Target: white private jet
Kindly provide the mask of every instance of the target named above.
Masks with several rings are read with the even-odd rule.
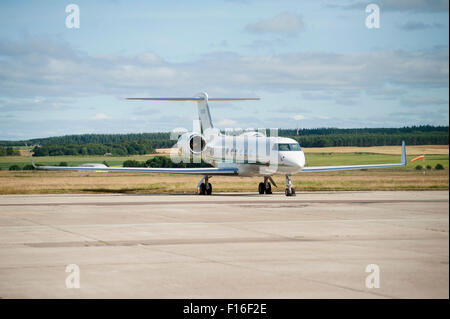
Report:
[[[215,167],[208,168],[143,168],[121,167],[107,167],[103,165],[85,165],[73,167],[63,166],[37,166],[31,157],[33,165],[36,169],[49,170],[67,170],[105,172],[118,172],[189,174],[204,175],[197,186],[197,193],[201,195],[212,195],[212,186],[209,180],[212,176],[218,175],[241,176],[262,176],[263,180],[258,187],[259,194],[272,194],[271,183],[277,187],[272,178],[273,175],[285,175],[286,185],[285,196],[295,196],[295,190],[292,186],[291,175],[302,172],[319,172],[405,166],[407,164],[405,144],[403,140],[400,163],[388,164],[355,165],[339,166],[327,166],[309,167],[305,166],[305,155],[298,142],[293,139],[274,136],[269,137],[260,132],[246,132],[236,136],[224,135],[218,129],[214,128],[211,119],[208,101],[260,100],[257,98],[208,98],[207,93],[200,93],[194,97],[180,98],[127,98],[131,100],[176,101],[196,101],[198,105],[198,114],[200,125],[199,130],[182,134],[174,148],[176,155],[180,155],[185,158],[201,158]]]

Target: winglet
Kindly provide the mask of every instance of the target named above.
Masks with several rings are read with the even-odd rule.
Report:
[[[38,168],[35,163],[29,148],[27,144],[28,143],[25,143],[27,150],[28,154],[30,157],[32,164],[33,167],[37,169],[38,169]]]
[[[402,147],[401,160],[401,164],[405,166],[407,165],[406,149],[405,142],[406,141],[402,141]]]

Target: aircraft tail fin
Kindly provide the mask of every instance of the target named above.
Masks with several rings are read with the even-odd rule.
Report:
[[[203,132],[208,129],[214,128],[213,127],[210,111],[208,103],[208,97],[207,93],[199,93],[197,96],[202,98],[197,101],[198,107],[198,114],[201,125],[201,128]]]
[[[127,98],[127,100],[142,100],[165,101],[196,101],[198,105],[198,114],[201,125],[202,132],[206,130],[213,127],[211,116],[208,104],[208,101],[232,101],[255,100],[259,100],[259,98],[209,98],[207,93],[203,92],[198,94],[194,97],[174,97],[152,98]]]

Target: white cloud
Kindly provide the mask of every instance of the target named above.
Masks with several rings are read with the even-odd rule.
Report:
[[[229,119],[224,119],[222,120],[218,122],[217,121],[217,126],[222,127],[232,127],[236,126],[237,122],[233,120]]]
[[[401,104],[407,106],[418,106],[427,107],[439,105],[448,105],[449,101],[448,100],[432,97],[419,97],[415,96],[413,97],[405,98],[400,101]]]
[[[292,101],[280,99],[273,105],[264,105],[269,109],[290,112],[280,123],[286,125],[286,119],[292,119],[295,114],[308,114],[308,125],[322,125],[347,126],[364,125],[363,117],[370,112],[369,104],[356,108],[363,100],[382,101],[398,107],[413,108],[415,104],[432,104],[444,107],[448,100],[441,92],[448,92],[449,55],[447,46],[425,50],[407,51],[393,50],[352,53],[304,52],[295,52],[270,56],[248,55],[244,56],[231,52],[219,52],[211,53],[193,61],[171,62],[150,53],[133,56],[96,56],[73,49],[69,44],[49,40],[41,41],[26,39],[23,41],[0,41],[0,110],[3,115],[18,115],[25,111],[65,110],[76,106],[75,112],[86,112],[93,102],[83,108],[81,100],[101,96],[117,96],[122,102],[124,97],[143,96],[177,96],[192,95],[203,89],[216,97],[249,96],[290,96]],[[132,128],[146,131],[186,124],[186,114],[174,120],[174,114],[167,118],[150,116],[158,112],[167,113],[167,104],[158,103],[142,105],[136,103],[127,105],[129,113],[138,119]],[[228,119],[235,110],[219,115],[227,120],[216,123],[220,127],[252,126],[265,127],[274,122],[270,112],[255,113],[256,108],[245,109],[253,102],[239,104],[239,123]],[[345,109],[358,109],[356,115],[362,117],[343,122],[339,119],[317,120],[314,116],[321,113],[313,107],[326,107],[328,101],[349,106]],[[99,125],[95,120],[106,120],[101,124],[102,129],[116,132],[124,121],[109,111],[108,115],[100,113],[89,119],[91,130],[96,130]],[[17,130],[20,126],[16,120],[2,123],[3,136],[7,136],[14,122]],[[222,112],[235,106],[229,102],[213,104]],[[63,127],[67,132],[83,132],[83,128],[70,124]],[[432,113],[435,123],[448,123],[448,119]],[[143,116],[152,120],[152,125],[138,124]],[[296,104],[291,96],[296,96],[303,100],[303,104]],[[416,99],[415,94],[429,96],[430,100]],[[135,112],[141,107],[145,107],[146,112]],[[399,126],[409,124],[396,120]],[[369,119],[367,125],[377,125]],[[422,123],[422,117],[414,123]]]
[[[103,113],[96,113],[98,114],[94,114],[96,115],[91,118],[94,120],[102,120],[110,118],[108,117],[109,116]]]
[[[306,118],[305,116],[300,114],[297,114],[293,116],[294,120],[302,120]]]
[[[380,6],[381,10],[388,11],[418,12],[444,12],[449,10],[449,0],[379,0],[375,2]],[[330,4],[329,7],[336,7],[344,9],[357,10],[363,10],[371,2],[367,1],[354,1],[349,4],[340,5]]]
[[[45,42],[48,46],[42,47],[33,42],[27,43],[0,41],[0,95],[9,98],[34,98],[39,95],[48,98],[71,98],[104,95],[113,95],[122,97],[155,94],[195,94],[199,89],[218,92],[232,92],[229,94],[247,94],[258,90],[270,92],[290,91],[315,92],[310,98],[328,98],[322,94],[331,91],[337,92],[341,95],[347,92],[376,91],[380,92],[387,86],[397,89],[410,89],[436,87],[444,88],[448,87],[449,62],[448,47],[424,51],[382,51],[339,54],[320,52],[298,52],[268,56],[243,56],[230,52],[211,53],[196,61],[177,63],[172,63],[148,54],[134,57],[114,56],[91,56],[86,53],[68,49],[66,45],[58,42]],[[21,54],[15,55],[18,50]]]
[[[257,33],[264,33],[287,34],[296,34],[304,29],[304,24],[302,18],[294,14],[287,12],[283,12],[272,18],[268,19],[262,20],[254,24],[250,24],[246,26],[246,30],[250,32]]]
[[[401,29],[407,31],[413,31],[429,29],[434,28],[443,28],[444,26],[443,24],[439,23],[426,23],[418,21],[409,21],[405,23],[398,26]]]

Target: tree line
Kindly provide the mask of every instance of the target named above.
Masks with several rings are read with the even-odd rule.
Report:
[[[299,136],[316,135],[332,135],[349,134],[353,135],[358,134],[399,134],[422,133],[439,132],[448,134],[449,128],[448,126],[442,126],[423,125],[419,126],[413,126],[397,128],[323,128],[303,129],[299,129]],[[279,129],[279,136],[295,136],[297,129]]]
[[[0,146],[0,156],[12,156],[19,155],[17,151],[13,149],[14,148],[10,146],[8,147]]]
[[[170,139],[170,133],[166,132],[161,132],[157,133],[116,134],[91,134],[69,135],[55,137],[37,138],[28,140],[14,141],[0,141],[0,146],[22,146],[26,143],[33,145],[35,144],[44,145],[50,144],[67,145],[103,144],[119,144],[124,143],[145,141],[151,145],[159,145],[165,142],[170,141],[171,144],[166,147],[171,147],[174,143]]]
[[[91,155],[104,155],[106,154],[114,156],[142,155],[147,154],[153,154],[157,152],[155,150],[148,141],[128,142],[115,143],[97,144],[92,143],[88,144],[49,144],[40,146],[36,146],[33,148],[34,156],[47,156],[70,155],[80,155],[84,156]]]
[[[157,148],[170,148],[177,142],[170,139],[170,132],[160,132],[158,133],[118,134],[87,134],[33,139],[26,141],[0,141],[0,156],[10,154],[13,146],[24,146],[25,143],[42,146],[34,149],[37,156],[50,155],[101,155],[108,153],[119,156],[152,153]],[[364,128],[348,129],[328,128],[300,129],[297,136],[297,129],[279,129],[278,136],[294,138],[304,147],[351,146],[368,146],[399,145],[403,139],[409,145],[445,145],[449,144],[449,126],[433,126],[426,125],[397,128]]]
[[[194,163],[190,162],[186,163],[174,163],[169,157],[163,156],[156,156],[146,161],[128,160],[123,162],[123,167],[142,167],[165,168],[188,168],[209,167],[213,166],[207,163],[202,160],[201,163]]]
[[[449,145],[449,139],[448,132],[412,132],[410,133],[393,133],[389,134],[385,133],[373,133],[351,134],[336,134],[322,135],[290,136],[294,139],[297,140],[302,147],[328,147],[351,146],[362,147],[377,146],[400,145],[403,140],[405,141],[406,145]]]

